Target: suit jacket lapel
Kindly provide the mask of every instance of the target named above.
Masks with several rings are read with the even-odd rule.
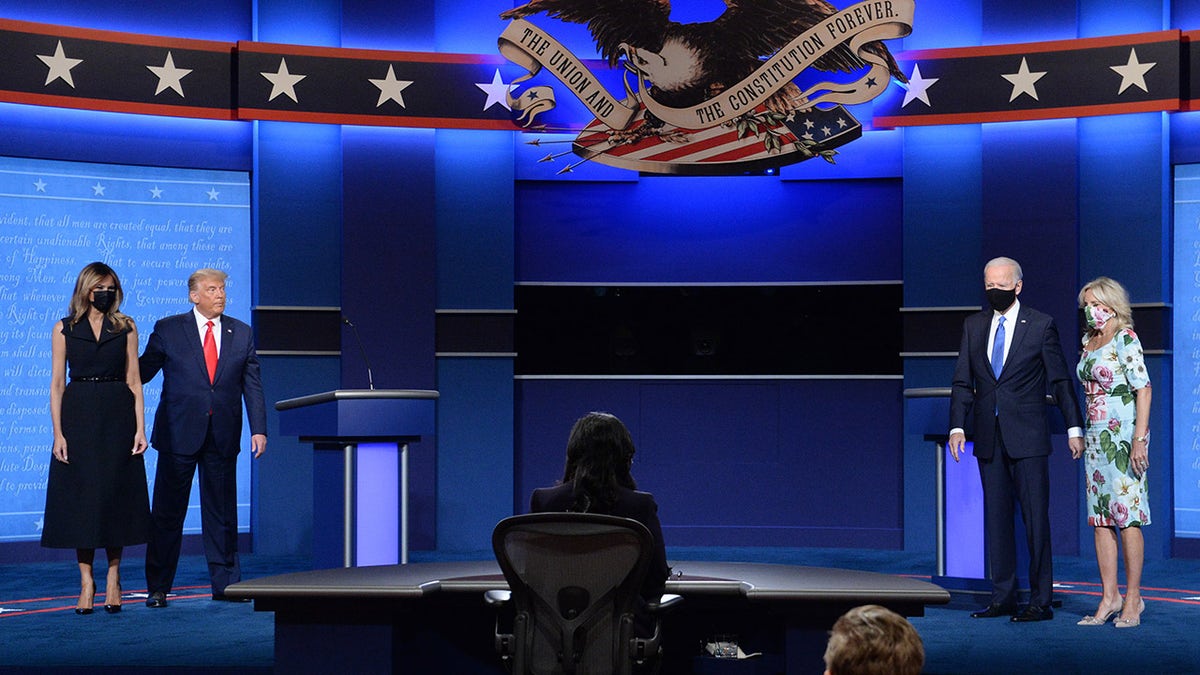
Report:
[[[232,323],[223,317],[221,325],[221,330],[223,334],[221,337],[221,347],[219,351],[217,367],[215,375],[213,379],[214,384],[219,380],[226,369],[227,356],[231,354],[233,342],[234,328]]]
[[[203,352],[203,344],[201,335],[198,330],[195,321],[195,314],[190,312],[184,316],[185,320],[181,322],[181,326],[184,330],[184,344],[188,345],[188,351],[200,370],[203,379],[208,379],[208,374]]]
[[[1009,332],[1011,344],[1008,350],[1008,354],[1009,358],[1004,362],[1006,367],[1011,359],[1017,354],[1028,331],[1028,312],[1023,308],[1021,308],[1012,323],[1011,329]],[[1002,378],[1005,372],[1003,369],[1001,375]]]
[[[982,359],[982,370],[986,372],[991,377],[994,382],[998,379],[994,374],[991,362],[991,355],[988,350],[988,342],[991,337],[991,322],[994,312],[988,310],[979,315],[980,352]]]

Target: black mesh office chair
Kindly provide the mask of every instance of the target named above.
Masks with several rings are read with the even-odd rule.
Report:
[[[649,603],[648,611],[654,618],[653,636],[639,638],[635,633],[635,611],[640,602],[639,591],[651,558],[653,540],[648,530],[638,521],[607,515],[572,513],[538,513],[505,518],[493,531],[493,550],[511,591],[489,591],[485,596],[492,606],[505,606],[510,599],[515,613],[510,633],[502,631],[497,619],[496,649],[515,674],[605,675],[631,673],[635,665],[655,664],[661,647],[658,614],[682,600],[676,595],[666,595],[658,602]]]

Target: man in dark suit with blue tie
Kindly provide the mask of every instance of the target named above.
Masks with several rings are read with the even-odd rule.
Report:
[[[251,327],[224,314],[226,272],[201,268],[188,279],[189,300],[194,304],[192,311],[158,320],[139,361],[142,382],[148,382],[161,370],[163,374],[162,396],[156,412],[151,443],[158,452],[152,511],[153,527],[146,554],[147,607],[165,607],[175,576],[181,549],[183,528],[193,477],[199,467],[202,535],[214,600],[230,600],[223,591],[241,578],[237,546],[237,507],[236,468],[242,429],[242,405],[244,400],[249,420],[253,457],[258,458],[266,447],[266,410]]]
[[[984,270],[985,290],[990,308],[966,318],[954,375],[951,398],[949,449],[956,462],[963,451],[968,414],[974,418],[974,448],[983,484],[987,557],[993,590],[989,606],[971,615],[977,619],[1009,615],[1014,623],[1051,619],[1052,566],[1049,524],[1049,455],[1052,449],[1044,396],[1051,392],[1068,426],[1068,442],[1074,454],[1083,450],[1081,411],[1053,318],[1021,304],[1017,298],[1022,289],[1022,269],[1014,259],[1000,257],[988,262]],[[1020,503],[1030,557],[1030,605],[1017,613],[1016,548],[1014,529],[1014,496]]]

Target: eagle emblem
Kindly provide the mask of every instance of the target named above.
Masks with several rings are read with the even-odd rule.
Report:
[[[824,0],[725,0],[726,10],[712,22],[682,23],[671,21],[669,0],[533,0],[499,15],[512,21],[499,39],[500,53],[529,72],[513,82],[508,99],[518,124],[536,130],[536,117],[555,106],[555,88],[544,84],[521,90],[521,84],[545,69],[585,104],[595,117],[576,137],[571,150],[583,160],[657,173],[724,174],[784,165],[819,156],[832,163],[836,148],[861,136],[861,126],[843,106],[867,102],[883,92],[891,79],[907,80],[882,40],[901,37],[911,32],[912,0],[869,0],[840,11]],[[537,15],[586,26],[605,65],[622,72],[622,91],[618,96],[604,89],[591,67],[526,18]],[[838,80],[803,84],[816,71]]]

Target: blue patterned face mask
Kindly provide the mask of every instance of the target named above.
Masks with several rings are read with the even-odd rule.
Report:
[[[1116,315],[1103,307],[1088,305],[1084,307],[1084,315],[1089,328],[1099,331],[1103,330],[1108,321]]]

